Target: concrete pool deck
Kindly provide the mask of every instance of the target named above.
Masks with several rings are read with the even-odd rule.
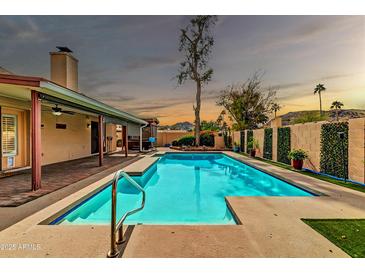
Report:
[[[191,225],[187,226],[159,225],[142,225],[134,226],[128,242],[124,248],[123,257],[348,257],[348,255],[301,221],[300,218],[365,218],[365,193],[359,192],[274,166],[260,161],[230,152],[223,152],[229,156],[291,180],[301,186],[312,189],[326,195],[315,197],[227,197],[228,202],[243,225]],[[57,214],[60,214],[86,196],[90,195],[109,182],[113,178],[113,173],[104,178],[59,201],[0,232],[0,257],[105,257],[110,244],[110,227],[105,225],[87,225],[51,226],[38,224]],[[130,165],[125,169],[129,172],[141,172],[156,161],[157,157],[149,155]],[[23,249],[22,244],[29,244]]]

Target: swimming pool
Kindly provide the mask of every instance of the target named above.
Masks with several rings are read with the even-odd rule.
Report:
[[[145,209],[127,218],[124,224],[237,224],[225,202],[225,196],[313,196],[312,194],[223,154],[219,153],[166,153],[141,176],[131,177],[145,189],[146,195]],[[55,220],[51,224],[69,225],[90,224],[110,224],[111,206],[111,184],[99,192]],[[130,185],[123,178],[118,182],[117,197],[117,221],[121,218],[126,211],[140,206],[141,193]]]

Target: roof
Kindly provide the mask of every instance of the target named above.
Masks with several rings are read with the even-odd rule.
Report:
[[[0,83],[5,84],[21,86],[31,88],[38,91],[43,94],[67,101],[74,104],[86,107],[99,113],[100,112],[107,115],[139,124],[148,124],[143,120],[136,116],[108,105],[79,92],[77,92],[62,86],[42,77],[37,77],[16,75],[0,74]]]

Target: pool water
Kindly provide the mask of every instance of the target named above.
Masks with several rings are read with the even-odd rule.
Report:
[[[177,153],[168,153],[163,156],[142,176],[132,177],[145,189],[146,195],[145,209],[127,218],[124,224],[235,224],[235,221],[225,202],[225,196],[312,196],[312,194],[222,154],[213,154],[193,153],[189,154]],[[111,214],[111,186],[109,186],[56,220],[51,224],[109,224]],[[138,207],[141,202],[141,193],[127,183],[125,179],[121,179],[118,184],[117,201],[117,220],[121,218],[126,211]]]

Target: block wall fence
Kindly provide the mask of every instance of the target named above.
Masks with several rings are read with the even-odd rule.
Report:
[[[290,137],[291,149],[303,149],[308,153],[309,157],[304,162],[304,167],[313,171],[320,172],[321,131],[322,124],[329,122],[312,122],[314,123],[309,123],[290,125]],[[365,118],[348,119],[348,176],[351,180],[363,183],[365,183]],[[259,157],[264,158],[263,152],[264,144],[264,129],[253,130],[253,137],[259,142],[259,148],[256,152],[256,156]],[[278,127],[273,127],[272,146],[272,160],[277,161]],[[234,143],[240,144],[239,132],[235,132],[232,134]],[[245,143],[246,141],[247,135],[245,131]]]

